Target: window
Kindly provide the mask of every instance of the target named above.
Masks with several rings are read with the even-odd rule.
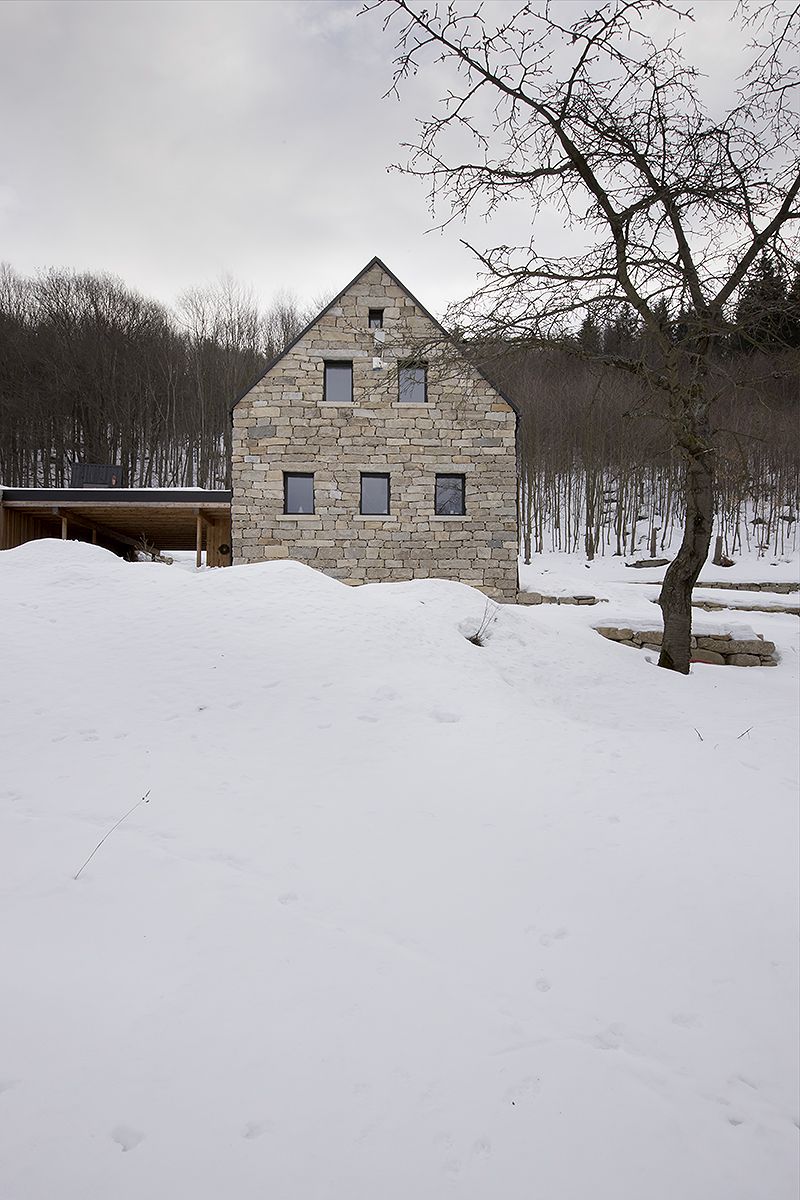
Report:
[[[384,309],[371,308],[368,312],[368,325],[370,329],[382,329],[383,325]]]
[[[453,474],[437,474],[435,482],[435,514],[441,516],[465,516],[465,476]]]
[[[400,403],[422,404],[427,402],[427,366],[422,363],[412,363],[399,366],[399,389],[398,398]]]
[[[361,490],[360,511],[362,515],[388,515],[390,511],[390,474],[366,473],[361,473]]]
[[[289,514],[314,514],[314,474],[296,473],[284,473],[284,513]]]
[[[324,382],[323,401],[333,403],[352,403],[353,397],[353,361],[325,361],[324,366]]]

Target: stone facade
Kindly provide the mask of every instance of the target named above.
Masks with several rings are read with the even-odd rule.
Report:
[[[233,410],[232,475],[233,562],[238,565],[287,555],[349,583],[440,577],[462,580],[501,600],[517,599],[516,418],[513,409],[481,374],[443,345],[441,328],[378,259],[374,259],[240,400]],[[384,517],[360,514],[361,472],[390,474],[390,513]],[[465,516],[435,516],[434,493],[437,473],[465,476]],[[284,473],[314,474],[314,515],[284,513]],[[351,403],[333,403],[323,398],[324,363],[339,360],[353,362],[353,397]],[[399,403],[399,364],[424,360],[427,365],[427,403]],[[369,329],[369,309],[383,310],[383,330]]]

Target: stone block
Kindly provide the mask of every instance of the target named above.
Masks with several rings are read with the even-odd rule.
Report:
[[[700,649],[695,649],[691,656],[693,662],[717,665],[725,665],[725,658],[720,654],[712,650]]]
[[[726,656],[725,662],[730,665],[744,667],[757,666],[761,665],[762,661],[757,655],[742,653],[736,653]]]
[[[769,657],[773,655],[775,650],[774,643],[759,639],[754,641],[744,640],[736,640],[732,639],[729,644],[731,652],[739,654],[752,655],[760,657]]]

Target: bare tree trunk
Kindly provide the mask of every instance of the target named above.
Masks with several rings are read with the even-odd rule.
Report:
[[[691,604],[693,587],[707,558],[712,534],[714,502],[713,497],[713,452],[704,438],[702,443],[691,455],[687,464],[685,489],[686,507],[683,540],[677,555],[667,570],[658,601],[663,615],[664,627],[659,666],[689,674],[692,613]]]

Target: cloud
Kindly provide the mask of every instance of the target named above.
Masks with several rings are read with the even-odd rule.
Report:
[[[458,242],[459,230],[431,234],[423,184],[386,168],[404,155],[399,144],[414,136],[414,115],[429,112],[439,95],[440,79],[422,75],[405,87],[402,102],[382,98],[391,81],[392,41],[375,16],[357,17],[361,4],[345,0],[257,4],[234,1],[181,3],[120,0],[114,3],[25,1],[0,5],[0,102],[7,117],[0,132],[0,194],[13,202],[0,205],[0,257],[27,271],[50,265],[113,271],[144,291],[170,302],[183,289],[230,271],[266,300],[282,286],[309,297],[341,286],[376,252],[436,311],[465,292],[474,280],[474,262]],[[503,240],[513,228],[528,235],[527,214],[518,210],[497,237],[482,228],[481,239]],[[538,231],[549,243],[566,237],[561,219],[550,215]]]

